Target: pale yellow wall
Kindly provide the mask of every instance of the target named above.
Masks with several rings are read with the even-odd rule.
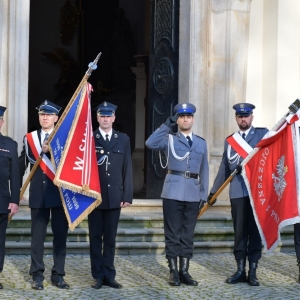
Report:
[[[280,118],[288,111],[288,107],[296,98],[300,97],[300,0],[252,0],[251,8],[249,41],[246,101],[254,104],[258,107],[255,112],[255,126],[266,126],[271,129]]]

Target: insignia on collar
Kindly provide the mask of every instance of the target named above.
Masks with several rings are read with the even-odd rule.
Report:
[[[114,134],[114,138],[118,138],[118,135],[116,134]]]
[[[97,140],[100,136],[99,134],[96,134],[96,135]]]

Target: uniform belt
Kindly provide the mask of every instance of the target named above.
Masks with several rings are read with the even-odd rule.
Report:
[[[183,172],[181,171],[168,170],[168,174],[170,174],[182,176],[186,178],[192,178],[197,179],[199,178],[199,174],[191,173],[188,171]]]

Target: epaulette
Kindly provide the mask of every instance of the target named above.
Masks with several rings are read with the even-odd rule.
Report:
[[[3,136],[6,138],[15,142],[16,141],[11,138],[12,137],[7,136]]]
[[[255,127],[255,129],[262,130],[268,129],[265,127]]]
[[[200,136],[199,136],[195,134],[197,137],[205,141],[205,139]]]
[[[126,136],[128,136],[126,133],[115,130],[115,132],[119,133],[117,134],[122,134]]]
[[[225,140],[233,135],[235,133],[233,133],[231,134],[225,138]]]
[[[15,140],[8,136],[2,136],[4,137],[8,139],[8,140],[13,142],[17,144],[17,142]]]

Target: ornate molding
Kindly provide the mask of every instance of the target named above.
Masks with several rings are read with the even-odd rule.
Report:
[[[173,65],[171,61],[168,57],[163,57],[157,62],[153,75],[153,80],[154,86],[157,92],[163,95],[168,94],[171,90],[172,86],[172,82],[174,71]]]
[[[171,44],[173,48],[174,38],[174,33],[173,29],[174,25],[174,14],[173,16],[174,8],[174,0],[156,0],[155,3],[155,11],[154,28],[155,32],[154,39],[154,47],[155,47],[159,44],[162,39],[167,39]]]

